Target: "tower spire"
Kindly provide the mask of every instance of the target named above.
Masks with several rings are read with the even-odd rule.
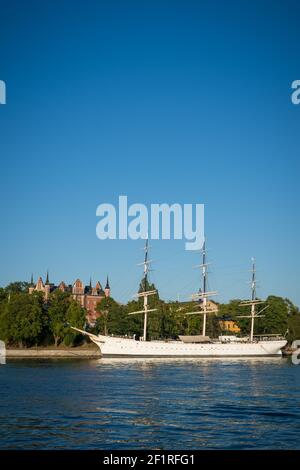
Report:
[[[46,279],[45,284],[49,284],[49,272],[47,269]]]
[[[107,277],[105,289],[110,289],[109,283],[109,279],[107,274]]]

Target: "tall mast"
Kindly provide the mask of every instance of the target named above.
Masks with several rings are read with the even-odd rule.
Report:
[[[252,271],[251,290],[251,298],[252,302],[251,307],[251,324],[250,339],[251,343],[253,340],[254,332],[254,328],[255,308],[255,302],[254,302],[256,298],[256,275],[255,264],[255,260],[256,259],[252,258]]]
[[[202,285],[202,289],[200,288],[198,293],[192,295],[192,299],[193,298],[198,301],[197,307],[201,309],[198,311],[185,313],[190,315],[199,314],[203,314],[203,318],[202,335],[205,336],[206,334],[206,324],[207,314],[212,313],[216,313],[218,309],[208,308],[207,301],[209,296],[217,295],[217,291],[207,291],[207,283],[208,271],[207,267],[210,264],[206,262],[206,244],[204,239],[203,247],[201,251],[202,257],[202,263],[195,267],[199,267],[201,269]]]
[[[147,284],[149,267],[148,258],[148,251],[149,249],[148,244],[148,240],[147,238],[145,245],[145,253],[143,267],[144,271],[143,286],[144,288],[143,293],[146,294],[147,290]],[[147,324],[148,304],[148,295],[144,295],[144,317],[143,336],[143,340],[146,341],[147,333]]]
[[[206,240],[204,240],[202,252],[202,271],[203,289],[203,293],[206,293],[207,270],[206,258],[205,241]],[[202,335],[205,336],[206,332],[206,326],[207,306],[207,298],[206,295],[203,299],[203,324]]]
[[[148,296],[156,294],[158,292],[155,290],[150,290],[152,291],[147,290],[148,286],[148,280],[149,266],[151,262],[148,258],[149,249],[148,240],[147,238],[145,245],[144,250],[145,251],[144,260],[141,264],[143,267],[143,273],[144,273],[142,281],[142,291],[135,295],[138,297],[144,297],[143,306],[143,310],[138,311],[134,312],[130,312],[129,315],[137,314],[142,312],[144,314],[143,335],[143,341],[146,341],[147,337],[147,325],[148,313],[158,310],[156,309],[149,309],[148,302]]]
[[[251,311],[250,315],[240,316],[237,317],[240,318],[250,318],[251,320],[250,337],[250,342],[253,342],[254,336],[254,326],[255,318],[260,318],[264,315],[260,315],[262,311],[266,309],[268,307],[267,306],[263,308],[260,312],[256,313],[256,305],[264,303],[265,302],[257,299],[256,298],[256,286],[257,282],[256,277],[256,269],[255,260],[253,257],[251,260],[252,264],[251,273],[251,300],[241,302],[240,306],[251,306]]]

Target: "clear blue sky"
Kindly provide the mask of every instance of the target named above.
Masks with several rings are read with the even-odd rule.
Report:
[[[90,275],[104,283],[106,274],[110,276],[112,293],[117,300],[126,301],[136,290],[141,270],[135,265],[142,258],[141,241],[101,241],[96,238],[96,206],[103,202],[116,202],[119,194],[127,194],[130,203],[205,203],[206,231],[211,262],[211,287],[219,291],[218,301],[247,296],[251,255],[257,258],[260,296],[275,294],[289,297],[300,305],[299,269],[299,194],[300,106],[292,105],[290,98],[292,81],[300,78],[300,59],[299,2],[295,1],[129,1],[56,0],[32,1],[0,0],[0,78],[7,83],[7,104],[0,107],[1,202],[0,259],[0,285],[15,280],[29,280],[32,272],[35,278],[49,270],[50,280],[72,282],[79,276],[88,284]],[[164,298],[185,298],[198,288],[198,272],[192,268],[198,261],[198,254],[184,250],[184,241],[154,241],[152,245],[154,262],[152,277]]]

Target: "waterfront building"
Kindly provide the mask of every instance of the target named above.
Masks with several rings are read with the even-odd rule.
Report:
[[[219,320],[219,325],[222,331],[227,331],[233,333],[238,333],[241,331],[239,327],[235,321],[230,318],[223,318]]]
[[[47,270],[46,280],[44,284],[42,277],[39,277],[35,285],[32,277],[29,289],[29,293],[38,292],[43,292],[45,302],[48,302],[51,293],[57,289],[59,289],[63,292],[69,292],[73,299],[79,302],[82,307],[86,309],[87,313],[87,321],[92,327],[100,315],[97,311],[97,304],[104,298],[110,296],[110,288],[108,276],[104,290],[101,284],[98,280],[93,288],[91,279],[89,285],[85,285],[79,278],[72,284],[67,285],[63,280],[57,285],[49,282],[49,274]]]

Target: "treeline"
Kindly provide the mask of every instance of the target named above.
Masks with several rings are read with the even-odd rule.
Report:
[[[19,282],[8,285],[6,288],[0,288],[0,339],[4,340],[8,345],[16,345],[20,347],[27,347],[41,345],[45,346],[52,344],[56,346],[63,343],[67,346],[75,345],[82,340],[81,335],[71,330],[69,324],[82,328],[86,320],[86,311],[68,294],[57,289],[50,296],[49,302],[45,303],[42,293],[36,292],[30,295],[28,292],[28,283]]]
[[[64,293],[57,289],[50,296],[49,302],[45,303],[41,293],[28,294],[28,283],[12,283],[5,288],[0,288],[0,339],[4,340],[9,345],[15,345],[22,347],[56,345],[75,346],[89,340],[70,329],[70,325],[88,329],[92,332],[113,335],[130,336],[134,335],[139,338],[143,330],[143,314],[129,314],[143,309],[143,298],[131,302],[126,305],[120,305],[111,297],[102,299],[97,306],[97,310],[100,314],[95,326],[91,328],[86,323],[86,311],[72,297],[69,293]],[[148,315],[148,339],[176,338],[180,334],[199,334],[202,329],[202,315],[186,315],[187,312],[195,310],[195,304],[186,302],[165,302],[157,295],[149,297],[150,308],[158,309]],[[260,318],[255,321],[255,334],[278,334],[285,335],[290,342],[300,338],[300,311],[290,300],[275,296],[269,296],[266,300],[267,307]],[[207,336],[216,337],[222,333],[218,320],[229,318],[234,320],[241,329],[241,335],[249,335],[250,319],[238,317],[249,314],[249,308],[240,306],[241,300],[237,299],[225,304],[218,304],[219,311],[217,315],[207,315]],[[149,284],[145,287],[150,290],[155,289],[154,285]]]
[[[150,301],[150,308],[157,308],[157,311],[148,314],[148,339],[175,338],[181,334],[190,335],[202,333],[202,315],[185,315],[186,312],[195,311],[195,303],[165,302],[155,296]],[[290,300],[275,296],[269,296],[258,311],[266,306],[260,317],[255,320],[255,335],[276,334],[285,336],[290,343],[296,339],[300,339],[300,311]],[[98,333],[120,335],[130,334],[141,335],[143,326],[143,315],[130,315],[130,312],[142,310],[142,299],[138,302],[132,301],[125,306],[120,306],[111,298],[103,300],[107,305],[105,309],[106,313],[101,315],[97,321],[95,331]],[[250,307],[241,306],[241,299],[235,299],[226,304],[218,304],[218,315],[207,315],[206,334],[213,338],[225,333],[221,329],[219,321],[223,319],[233,319],[241,330],[240,335],[244,336],[250,333],[250,319],[238,317],[250,314]],[[99,309],[103,308],[103,304],[99,304]]]
[[[294,339],[300,339],[300,313],[299,308],[288,299],[272,295],[267,297],[265,303],[257,306],[257,312],[262,311],[261,316],[255,320],[255,335],[274,334],[278,334],[285,335],[286,339],[291,343]],[[241,329],[241,334],[244,335],[249,333],[250,325],[250,319],[242,318],[238,317],[248,315],[250,307],[241,306],[241,299],[230,300],[229,304],[220,304],[218,313],[219,317],[229,317],[236,321],[236,322]]]

